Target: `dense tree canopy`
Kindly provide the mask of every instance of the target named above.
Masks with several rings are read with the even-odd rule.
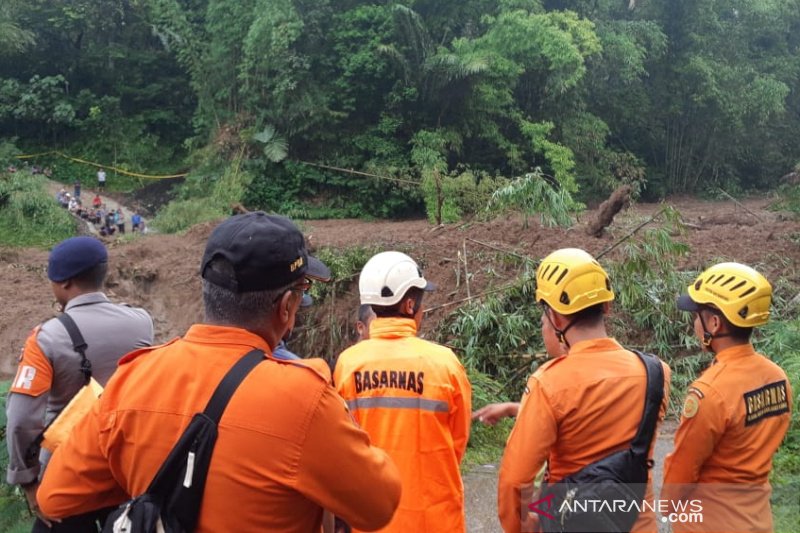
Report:
[[[442,176],[470,175],[473,181],[525,175],[539,166],[552,183],[591,201],[623,181],[638,181],[652,198],[671,192],[700,191],[718,184],[734,190],[770,186],[800,158],[800,0],[409,0],[401,3],[348,0],[5,0],[0,8],[0,137],[26,150],[65,149],[81,156],[142,170],[219,165],[243,156],[252,178],[247,199],[251,205],[309,215],[398,215],[419,209],[421,196],[406,180],[437,184]],[[353,169],[401,181],[374,180],[326,168]],[[359,201],[343,201],[345,193]]]

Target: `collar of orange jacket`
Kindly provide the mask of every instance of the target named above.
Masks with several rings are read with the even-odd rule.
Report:
[[[265,340],[259,336],[247,330],[238,327],[203,324],[196,324],[191,326],[184,337],[184,341],[206,344],[241,345],[259,349],[270,355],[272,351]]]
[[[568,356],[585,355],[601,352],[617,351],[624,349],[615,339],[607,337],[577,342],[571,346]]]
[[[410,318],[398,318],[392,317],[390,318],[375,318],[370,324],[370,338],[390,338],[413,337],[417,335],[417,329],[415,320]]]
[[[738,345],[727,348],[717,353],[715,358],[716,362],[725,363],[737,359],[751,355],[755,355],[755,351],[751,343],[746,343],[744,344]]]

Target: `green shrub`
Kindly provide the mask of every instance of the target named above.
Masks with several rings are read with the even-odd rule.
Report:
[[[785,211],[789,213],[795,218],[800,217],[800,186],[796,185],[784,185],[779,188],[775,195],[775,200],[770,204],[770,209],[774,211]]]
[[[28,512],[25,500],[16,488],[5,484],[5,474],[8,464],[8,455],[5,430],[7,421],[5,405],[8,390],[10,386],[10,381],[2,381],[0,385],[0,427],[2,431],[0,435],[0,470],[3,474],[3,480],[0,484],[0,531],[11,533],[21,533],[31,531],[32,519]]]
[[[494,426],[487,426],[481,423],[476,423],[471,426],[470,438],[466,455],[464,465],[485,464],[496,463],[500,461],[508,436],[513,425],[513,419],[505,418],[500,421]],[[489,404],[512,401],[518,401],[517,397],[510,399],[502,383],[488,375],[468,367],[467,369],[468,377],[472,386],[472,403],[473,411]]]
[[[490,295],[480,301],[475,301],[459,308],[442,321],[436,333],[437,339],[455,349],[466,367],[491,376],[499,382],[510,397],[519,399],[528,375],[535,366],[536,351],[542,348],[540,324],[541,309],[533,303],[534,281],[530,275],[523,275],[516,283],[495,294]]]
[[[67,210],[63,209],[47,191],[45,178],[40,175],[32,175],[27,172],[20,171],[10,174],[0,174],[0,244],[15,246],[50,246],[75,234],[76,222]]]
[[[205,180],[205,187],[197,187],[197,184],[203,182],[196,179],[190,182],[195,188],[194,195],[174,200],[159,211],[153,221],[153,226],[164,233],[173,233],[183,231],[196,224],[226,217],[231,214],[233,207],[241,202],[252,179],[249,173],[241,171],[238,160],[232,163],[217,179],[209,178]],[[210,191],[207,195],[206,189]]]
[[[366,171],[388,178],[350,175],[346,172],[319,168],[305,163],[288,160],[276,165],[264,159],[247,162],[247,169],[254,177],[242,202],[249,208],[275,212],[295,218],[308,219],[333,218],[398,218],[418,215],[423,210],[420,189],[415,183],[410,183],[405,172],[399,169],[385,168],[370,168]]]
[[[573,215],[584,208],[583,204],[577,202],[566,188],[557,182],[552,183],[546,179],[541,170],[537,168],[533,172],[514,179],[508,184],[496,190],[489,205],[489,211],[496,213],[504,213],[511,210],[520,210],[524,217],[524,228],[528,223],[528,217],[538,215],[542,225],[550,227],[559,226],[568,227],[573,224]]]
[[[671,234],[677,230],[679,212],[667,210],[667,223],[660,227],[643,231],[637,240],[629,240],[623,249],[621,260],[608,263],[608,271],[615,294],[615,310],[614,331],[634,345],[667,357],[678,349],[693,349],[696,345],[685,314],[676,308],[676,299],[694,278],[696,273],[679,271],[675,267],[676,262],[688,253],[690,247],[673,239]]]
[[[16,146],[14,142],[17,139],[13,138],[10,140],[0,140],[0,172],[4,171],[9,165],[19,166],[20,162],[16,157],[22,153]]]

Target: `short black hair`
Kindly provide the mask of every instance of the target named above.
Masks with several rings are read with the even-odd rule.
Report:
[[[602,302],[591,306],[569,315],[565,315],[573,322],[584,322],[590,325],[594,325],[603,320],[604,314],[604,306]]]
[[[358,313],[358,321],[359,321],[365,324],[370,320],[370,316],[375,314],[373,310],[371,305],[367,304],[363,304],[359,306]]]
[[[102,289],[104,283],[107,275],[108,265],[107,261],[103,261],[73,277],[71,281],[83,289],[98,290]]]
[[[372,309],[376,316],[381,318],[392,317],[408,317],[400,311],[401,306],[406,299],[411,298],[415,300],[415,310],[418,309],[421,304],[425,290],[415,287],[411,287],[405,294],[398,303],[391,306],[385,306],[371,305]]]
[[[738,326],[730,322],[730,321],[722,312],[722,311],[715,307],[707,305],[702,305],[700,311],[706,310],[720,317],[726,327],[727,332],[729,333],[730,337],[739,342],[750,342],[752,334],[754,328],[750,327],[744,327]]]

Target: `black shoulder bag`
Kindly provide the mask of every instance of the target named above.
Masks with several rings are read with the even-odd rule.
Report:
[[[553,484],[545,487],[542,492],[543,498],[551,498],[550,512],[555,518],[540,516],[540,524],[544,532],[628,532],[637,520],[648,480],[648,471],[652,464],[648,457],[663,398],[664,375],[660,360],[653,355],[633,350],[646,367],[647,385],[644,412],[637,432],[628,449],[621,450],[591,464]],[[594,505],[588,505],[593,501],[599,502]]]
[[[217,437],[217,425],[230,399],[242,381],[265,358],[261,350],[253,350],[241,358],[229,371],[215,390],[204,411],[196,414],[156,474],[145,493],[123,504],[108,517],[103,528],[103,533],[191,533],[196,528],[209,466]]]

